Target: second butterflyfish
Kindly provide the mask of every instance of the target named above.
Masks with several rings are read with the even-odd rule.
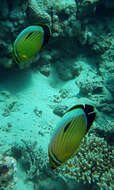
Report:
[[[74,106],[66,112],[66,113],[60,121],[57,126],[48,147],[49,163],[50,167],[53,169],[54,169],[61,166],[63,164],[69,159],[73,157],[76,153],[80,145],[82,140],[89,130],[92,124],[95,119],[96,115],[96,113],[93,106],[91,105],[86,104],[84,105],[78,105]]]
[[[30,26],[24,29],[17,37],[13,45],[13,61],[19,65],[21,64],[26,65],[29,61],[33,60],[33,59],[37,54],[47,43],[50,37],[50,29],[47,25],[43,25],[39,24],[40,25],[36,25]]]

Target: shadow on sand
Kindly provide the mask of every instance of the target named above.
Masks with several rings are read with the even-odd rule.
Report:
[[[18,93],[19,91],[23,91],[24,89],[29,87],[31,83],[31,78],[32,74],[30,69],[23,70],[11,69],[13,70],[9,69],[5,70],[6,69],[0,69],[0,91],[6,90],[9,91],[14,94]]]

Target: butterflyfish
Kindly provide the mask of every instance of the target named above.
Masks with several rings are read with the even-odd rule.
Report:
[[[19,34],[14,42],[13,47],[12,58],[13,56],[13,61],[19,65],[21,63],[26,65],[26,63],[27,63],[34,58],[37,54],[47,43],[50,37],[50,30],[48,26],[47,25],[43,25],[39,24],[40,25],[36,25],[30,26],[26,28],[20,33]]]
[[[96,117],[96,113],[93,106],[91,105],[86,104],[84,105],[76,105],[69,109],[65,114],[58,124],[51,139],[48,147],[49,163],[49,164],[52,169],[59,167],[69,159],[73,157],[76,153],[80,145],[82,140],[87,133]]]

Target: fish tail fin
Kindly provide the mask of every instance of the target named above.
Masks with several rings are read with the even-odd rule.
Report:
[[[86,115],[87,119],[87,133],[90,128],[92,124],[96,117],[96,113],[94,109],[94,106],[86,104],[84,106],[84,111]]]
[[[44,31],[44,38],[43,47],[48,43],[51,33],[50,27],[47,25],[41,25]]]
[[[48,24],[44,24],[39,22],[40,23],[36,23],[36,25],[41,26],[43,28],[44,32],[44,41],[42,47],[46,47],[44,46],[48,43],[51,33],[51,32],[50,28]]]

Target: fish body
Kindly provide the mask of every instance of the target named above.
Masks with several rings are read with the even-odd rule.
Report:
[[[30,26],[24,29],[17,37],[13,45],[13,60],[18,64],[22,63],[25,64],[32,60],[35,56],[41,49],[41,48],[45,46],[45,45],[48,41],[50,36],[50,31],[48,26],[42,25],[38,25],[34,26]]]
[[[60,166],[73,156],[77,151],[84,136],[85,136],[93,122],[95,118],[96,114],[95,114],[93,106],[89,105],[78,105],[73,107],[69,110],[67,112],[58,124],[58,125],[56,129],[48,147],[49,161],[50,166],[53,170],[54,169]]]

